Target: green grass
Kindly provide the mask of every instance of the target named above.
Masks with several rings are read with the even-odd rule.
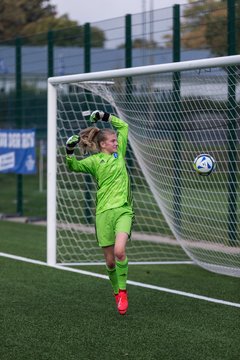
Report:
[[[39,191],[39,182],[38,175],[26,175],[22,177],[23,179],[23,215],[30,217],[32,216],[37,217],[46,217],[46,179],[44,179],[44,188],[42,192]],[[7,214],[17,214],[17,176],[14,174],[0,174],[0,194],[1,198],[0,207],[0,213]]]
[[[132,359],[197,360],[201,359],[212,360],[238,360],[240,350],[239,335],[240,309],[233,307],[168,293],[129,285],[129,309],[128,316],[121,317],[116,312],[109,282],[101,279],[0,257],[1,279],[0,285],[1,297],[1,322],[0,331],[1,359],[6,360],[51,360],[93,360]],[[168,265],[148,266],[130,266],[129,279],[131,280],[229,301],[240,303],[240,279],[211,273],[196,266],[188,265]],[[1,239],[0,244],[0,252],[6,252],[39,260],[45,260],[46,244],[45,246],[46,231],[45,227],[1,221],[0,226]],[[105,273],[104,266],[82,267],[92,272]]]
[[[9,221],[0,221],[0,232],[1,236],[0,247],[0,251],[24,257],[35,259],[42,261],[46,261],[46,227],[42,226],[38,226],[30,224],[26,224],[16,223]]]

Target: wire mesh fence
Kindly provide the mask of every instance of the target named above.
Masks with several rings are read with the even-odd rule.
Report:
[[[203,1],[135,14],[73,27],[66,29],[56,29],[48,32],[10,40],[0,43],[0,129],[32,128],[36,129],[36,149],[38,166],[36,175],[23,176],[22,187],[23,206],[22,214],[27,216],[46,217],[46,187],[47,107],[47,77],[115,69],[131,66],[137,66],[158,64],[228,55],[232,55],[237,52],[240,47],[239,29],[240,15],[240,7],[237,1],[229,0],[225,2],[209,2]],[[19,190],[16,179],[17,174],[0,174],[0,213],[4,215],[17,213],[17,194]],[[179,54],[178,59],[174,58],[177,50]],[[176,9],[180,11],[176,19]],[[179,27],[175,26],[179,21]],[[232,3],[235,7],[231,8]]]

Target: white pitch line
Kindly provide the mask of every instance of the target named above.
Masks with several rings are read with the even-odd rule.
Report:
[[[240,308],[240,304],[228,301],[213,298],[195,294],[185,292],[157,286],[144,283],[128,280],[127,284],[135,286],[159,291],[173,294],[187,297],[206,301],[229,306]],[[88,276],[109,280],[108,276],[83,270],[65,267],[58,265],[54,266],[50,266],[45,262],[18,256],[10,254],[0,252],[0,256],[11,259],[29,263],[45,266],[56,269],[66,271],[77,273]]]
[[[183,265],[194,264],[194,262],[190,260],[191,261],[145,261],[133,262],[129,261],[128,264],[131,265]],[[103,262],[82,262],[78,262],[74,263],[60,263],[55,265],[66,266],[102,266],[106,264]]]

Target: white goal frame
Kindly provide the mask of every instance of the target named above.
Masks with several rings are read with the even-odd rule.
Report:
[[[240,64],[240,55],[235,55],[233,56],[229,56],[180,62],[164,64],[145,66],[131,68],[97,72],[51,77],[48,80],[48,134],[47,138],[48,142],[48,149],[47,154],[48,158],[47,171],[47,249],[47,263],[52,266],[56,265],[56,229],[57,225],[56,218],[56,163],[57,145],[56,140],[57,98],[57,94],[55,85],[60,84],[66,84],[72,82],[97,81],[108,79],[113,79],[121,77],[129,77],[137,75],[146,75],[169,72],[178,72],[186,70],[204,69],[205,68],[229,66]]]

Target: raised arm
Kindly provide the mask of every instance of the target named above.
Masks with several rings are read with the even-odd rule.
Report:
[[[66,159],[66,163],[69,169],[70,170],[76,172],[90,173],[90,174],[94,175],[95,170],[94,163],[91,157],[88,157],[81,160],[77,160],[73,154],[76,147],[80,140],[80,137],[77,135],[73,135],[67,140],[66,145],[66,152],[67,154]]]
[[[120,152],[125,158],[126,153],[128,137],[128,124],[119,118],[113,115],[110,116],[110,121],[112,125],[116,130],[117,128],[118,136],[118,152]]]
[[[92,123],[93,123],[99,120],[107,121],[111,123],[113,127],[117,130],[118,134],[118,152],[121,153],[125,158],[127,145],[128,135],[128,125],[126,122],[119,118],[115,116],[108,113],[102,111],[96,110],[91,115],[90,119]]]
[[[70,158],[69,154],[67,157],[66,155],[66,163],[69,169],[70,170],[76,172],[88,173],[89,174],[95,175],[95,171],[94,162],[93,162],[91,157],[90,156],[86,158],[79,160],[77,160],[75,156],[71,156]]]

